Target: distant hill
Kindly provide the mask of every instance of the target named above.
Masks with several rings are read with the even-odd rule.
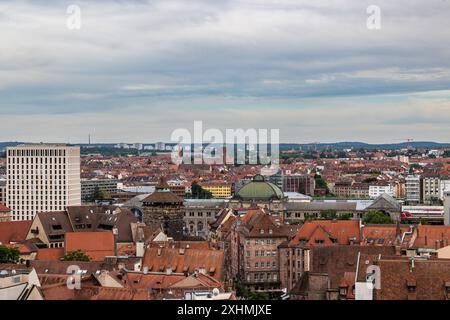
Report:
[[[360,142],[348,142],[326,143],[321,143],[313,144],[315,143],[303,144],[280,144],[280,149],[283,150],[292,149],[313,150],[336,149],[364,149],[368,150],[375,149],[385,149],[383,150],[392,149],[404,149],[409,147],[416,148],[436,149],[443,148],[450,148],[450,143],[442,143],[423,141],[419,141],[415,142],[407,142],[391,144],[371,144]]]
[[[4,150],[7,147],[11,147],[16,146],[20,144],[22,144],[22,142],[0,142],[0,150]]]
[[[436,149],[443,148],[450,148],[450,143],[442,143],[426,141],[419,141],[415,142],[408,142],[389,144],[370,144],[362,142],[348,142],[326,143],[310,143],[306,144],[286,143],[280,143],[280,150],[297,149],[305,150],[344,149],[364,149],[368,150],[379,149],[386,149],[384,150],[393,149],[404,149],[409,147],[418,148]],[[86,149],[90,148],[95,149],[101,148],[110,149],[114,148],[115,144],[110,143],[100,144],[74,144]],[[24,142],[0,142],[0,151],[5,149],[7,147],[16,146]],[[175,145],[175,143],[166,143],[166,145]],[[150,144],[144,143],[145,146]]]

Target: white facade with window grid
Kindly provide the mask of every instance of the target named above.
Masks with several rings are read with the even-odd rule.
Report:
[[[12,211],[12,221],[32,220],[37,212],[63,211],[68,206],[81,205],[80,162],[80,148],[65,145],[47,144],[26,144],[7,148],[7,205]]]

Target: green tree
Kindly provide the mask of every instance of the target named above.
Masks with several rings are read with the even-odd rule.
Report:
[[[258,291],[260,292],[249,292],[248,297],[249,300],[270,300],[270,296],[268,292],[262,292]]]
[[[391,218],[387,215],[384,213],[380,211],[370,211],[365,214],[363,221],[366,224],[392,224],[393,222]]]
[[[96,186],[93,193],[90,198],[90,199],[91,202],[95,202],[97,200],[104,200],[106,196],[107,192],[103,189],[98,186]]]
[[[0,263],[18,263],[20,258],[20,254],[17,248],[10,248],[4,245],[1,245],[0,243]]]
[[[337,214],[336,210],[329,209],[331,210],[325,210],[320,213],[321,218],[326,220],[330,220],[335,219],[337,218]]]
[[[327,184],[325,180],[318,174],[316,174],[314,178],[315,180],[315,185],[317,189],[324,189],[326,190],[326,194],[329,194],[330,192]]]
[[[213,196],[211,192],[204,189],[195,181],[193,181],[191,185],[192,194],[192,198],[195,199],[209,199],[213,198]]]
[[[69,252],[64,256],[63,256],[61,260],[64,261],[83,261],[87,262],[91,261],[91,258],[82,251],[80,250],[76,250],[78,251],[73,251]]]

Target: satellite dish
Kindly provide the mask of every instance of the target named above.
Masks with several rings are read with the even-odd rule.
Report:
[[[212,291],[212,292],[214,296],[218,296],[220,293],[219,289],[218,288],[214,288]]]

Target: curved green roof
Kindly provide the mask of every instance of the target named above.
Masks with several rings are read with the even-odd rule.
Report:
[[[248,183],[239,189],[236,194],[235,198],[243,200],[280,200],[284,197],[283,193],[279,187],[272,183],[265,181],[264,177],[260,175],[255,175],[253,181]]]

